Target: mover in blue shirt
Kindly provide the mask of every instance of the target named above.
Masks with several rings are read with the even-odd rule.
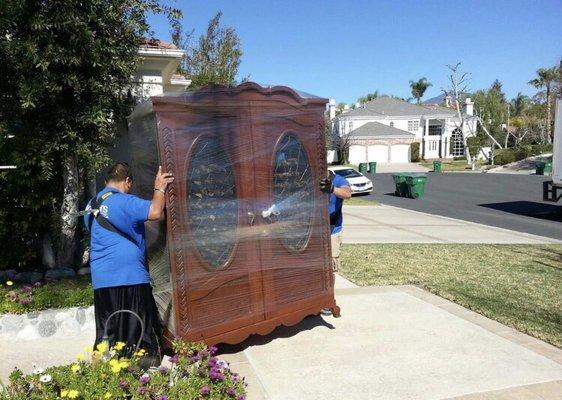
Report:
[[[132,311],[141,317],[145,329],[141,345],[150,355],[157,355],[161,332],[161,328],[155,302],[153,296],[145,256],[145,234],[144,223],[148,220],[156,220],[162,217],[165,204],[165,193],[168,184],[174,180],[171,173],[163,173],[160,166],[155,179],[153,197],[151,201],[142,199],[130,194],[133,178],[130,168],[126,163],[117,163],[109,169],[106,178],[106,187],[91,200],[87,208],[93,211],[84,217],[84,221],[90,232],[90,262],[94,295],[96,330],[95,346],[102,342],[107,320],[113,312],[124,309]],[[126,313],[121,313],[114,316],[109,322],[107,331],[110,345],[120,342],[126,343],[126,350],[131,351],[139,339],[141,330],[140,325],[135,317]]]
[[[329,208],[331,231],[331,236],[332,258],[334,270],[337,271],[340,265],[340,249],[342,241],[343,221],[342,208],[344,199],[350,198],[352,194],[350,186],[347,180],[341,176],[336,174],[332,171],[329,171],[329,178],[321,180],[320,187],[323,192],[329,194]]]

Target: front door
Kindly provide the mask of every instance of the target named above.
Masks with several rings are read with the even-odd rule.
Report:
[[[169,206],[168,215],[178,214],[179,221],[172,221],[167,225],[180,231],[174,239],[172,252],[178,279],[174,284],[180,323],[175,332],[192,341],[210,337],[261,321],[264,316],[259,265],[259,249],[252,238],[254,219],[248,209],[256,195],[253,183],[252,148],[247,114],[218,115],[206,110],[183,113],[179,119],[186,121],[173,129],[173,142],[168,145],[173,151],[176,172],[174,186],[179,195],[177,204]]]

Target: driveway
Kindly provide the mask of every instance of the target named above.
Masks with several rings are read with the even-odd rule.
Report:
[[[548,179],[544,176],[503,174],[461,173],[450,173],[436,174],[431,172],[427,174],[426,196],[422,199],[408,199],[394,196],[394,183],[391,174],[382,173],[374,175],[366,174],[374,180],[375,191],[367,197],[384,204],[408,209],[497,227],[562,240],[562,205],[542,201],[542,182]]]

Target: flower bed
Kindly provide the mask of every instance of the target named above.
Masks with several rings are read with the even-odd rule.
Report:
[[[33,374],[25,375],[17,368],[10,376],[9,384],[0,391],[0,400],[30,400],[69,399],[86,400],[111,399],[144,400],[223,399],[246,400],[245,380],[230,370],[228,364],[214,356],[216,347],[207,347],[201,343],[192,344],[177,340],[173,342],[174,355],[170,359],[171,366],[145,371],[139,366],[144,354],[144,350],[139,350],[127,358],[120,355],[125,344],[117,343],[114,348],[109,349],[102,343],[91,353],[79,355],[76,363],[44,369],[36,369]]]

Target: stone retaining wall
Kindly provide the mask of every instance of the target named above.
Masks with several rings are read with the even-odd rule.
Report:
[[[50,337],[64,337],[79,334],[88,331],[90,332],[95,330],[94,306],[88,307],[78,307],[63,309],[52,309],[41,311],[32,312],[25,314],[0,314],[0,338],[6,338],[18,340],[33,340]]]

